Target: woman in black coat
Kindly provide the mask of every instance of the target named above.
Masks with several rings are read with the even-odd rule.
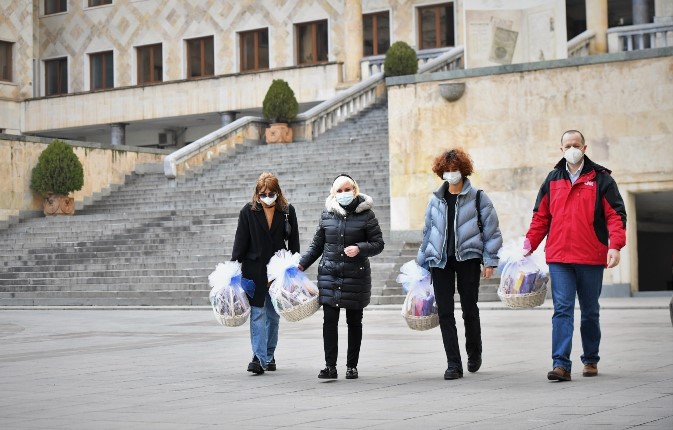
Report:
[[[252,198],[240,211],[231,259],[242,263],[242,277],[253,280],[255,284],[255,294],[250,299],[251,309],[250,324],[253,358],[247,370],[256,374],[263,374],[265,370],[276,371],[276,364],[274,356],[278,338],[279,317],[273,306],[268,292],[267,265],[277,250],[288,249],[294,254],[300,250],[297,220],[294,207],[288,203],[282,192],[277,179],[273,174],[264,172],[258,178]]]
[[[373,211],[373,198],[359,192],[358,184],[349,176],[342,173],[333,183],[311,245],[299,262],[299,270],[306,270],[322,255],[318,270],[319,301],[323,306],[324,317],[323,334],[326,367],[317,375],[321,379],[333,379],[338,377],[336,368],[338,349],[338,324],[341,307],[345,309],[348,327],[348,342],[346,379],[356,379],[358,375],[357,367],[362,337],[362,325],[363,309],[369,304],[371,295],[371,271],[368,257],[381,253],[384,247],[381,229]]]

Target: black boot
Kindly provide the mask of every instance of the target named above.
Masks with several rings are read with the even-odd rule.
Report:
[[[259,360],[257,356],[254,356],[252,360],[249,364],[247,370],[247,371],[259,375],[259,374],[263,374],[265,370],[264,369],[261,365]]]
[[[357,379],[358,377],[358,371],[356,367],[349,367],[347,368],[346,377],[344,378],[349,379]]]
[[[479,355],[468,359],[467,366],[468,371],[472,373],[477,372],[480,368],[482,363],[482,359],[481,355]]]
[[[337,370],[335,366],[327,366],[319,372],[318,378],[321,379],[337,379],[338,375]]]

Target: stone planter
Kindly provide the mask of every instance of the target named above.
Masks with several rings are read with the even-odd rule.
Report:
[[[74,199],[70,196],[58,194],[50,194],[44,198],[43,205],[43,211],[45,216],[64,215],[74,215],[75,209]]]
[[[291,129],[288,124],[284,123],[272,123],[266,130],[265,135],[267,144],[278,143],[291,143],[293,139],[293,134]]]

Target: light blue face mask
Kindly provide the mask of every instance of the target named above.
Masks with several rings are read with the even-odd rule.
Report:
[[[350,204],[353,200],[354,196],[352,191],[346,191],[348,192],[337,193],[336,195],[336,199],[338,203],[342,206],[346,206]]]

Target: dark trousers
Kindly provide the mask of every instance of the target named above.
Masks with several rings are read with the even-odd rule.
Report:
[[[462,363],[457,336],[456,323],[454,315],[454,300],[456,277],[465,329],[466,347],[468,359],[479,357],[482,352],[481,331],[478,303],[478,294],[481,272],[479,259],[472,259],[464,261],[458,261],[450,256],[444,269],[432,268],[432,277],[438,311],[439,321],[442,337],[447,359],[448,367],[455,367],[462,371]]]
[[[336,366],[338,353],[338,325],[340,313],[340,308],[334,307],[327,305],[323,305],[324,318],[323,329],[323,335],[326,366]],[[346,314],[348,329],[348,334],[347,367],[357,367],[359,356],[362,337],[362,327],[363,309],[346,309]]]

